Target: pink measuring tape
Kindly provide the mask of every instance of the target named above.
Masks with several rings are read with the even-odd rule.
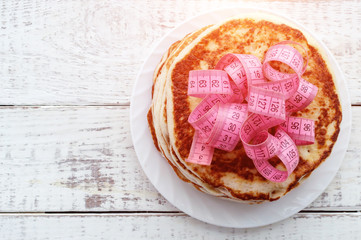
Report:
[[[186,161],[210,166],[215,148],[231,152],[241,140],[248,157],[252,159],[256,168],[263,177],[275,182],[284,182],[296,167],[299,160],[299,155],[296,145],[312,144],[315,138],[314,121],[309,119],[293,117],[289,116],[291,112],[299,111],[309,105],[317,94],[318,88],[300,77],[306,69],[308,58],[305,65],[302,56],[295,48],[288,45],[297,43],[286,41],[271,47],[267,52],[263,64],[254,55],[236,54],[228,54],[222,57],[213,70],[197,70],[189,72],[188,95],[203,99],[190,115],[188,121],[196,129],[189,156]],[[275,61],[282,63],[292,69],[294,73],[284,73],[274,69],[270,64]],[[286,171],[277,169],[267,161],[274,156],[278,157],[285,167]],[[267,130],[272,127],[277,127],[274,137]]]

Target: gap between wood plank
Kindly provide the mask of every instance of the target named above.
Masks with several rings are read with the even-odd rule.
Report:
[[[14,107],[12,108],[19,107],[36,107],[34,108],[41,107],[106,107],[111,106],[109,107],[120,106],[118,107],[130,106],[130,102],[125,102],[127,103],[111,104],[101,104],[97,105],[93,104],[87,105],[76,105],[72,104],[52,105],[8,105],[0,104],[1,109],[2,108],[9,107]],[[360,105],[361,107],[361,104]]]
[[[157,214],[167,214],[165,215],[171,214],[188,215],[180,211],[89,211],[85,212],[81,211],[50,211],[48,212],[0,212],[0,216],[3,215],[25,215],[40,214],[47,215],[60,215],[64,214],[71,215],[100,215],[109,214],[107,215],[127,214],[131,215],[138,214],[150,214],[148,215]],[[341,213],[339,214],[348,213],[361,213],[361,211],[359,210],[303,210],[297,213],[306,214],[336,214]]]

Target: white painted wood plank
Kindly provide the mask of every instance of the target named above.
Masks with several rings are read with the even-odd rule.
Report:
[[[96,1],[79,0],[73,1],[20,1],[10,0],[1,2],[0,13],[0,78],[0,105],[125,105],[129,104],[131,89],[142,64],[151,50],[161,38],[165,34],[183,21],[201,12],[222,7],[237,7],[248,6],[270,9],[290,16],[304,25],[319,36],[335,56],[345,74],[350,90],[352,103],[361,104],[361,81],[359,77],[361,73],[360,63],[361,55],[361,4],[357,1],[283,1],[273,2],[267,1],[247,2],[216,0],[185,1],[181,0],[173,1],[112,0]]]
[[[263,227],[247,229],[239,229],[218,227],[204,223],[183,214],[141,214],[70,215],[0,215],[0,238],[16,240],[39,239],[47,240],[68,239],[107,240],[116,239],[202,239],[216,240],[221,239],[248,239],[260,240],[267,239],[271,240],[276,239],[316,239],[320,240],[359,239],[361,232],[361,213],[349,213],[339,214],[319,213],[315,214],[311,213],[299,213],[288,219]]]
[[[163,198],[148,181],[139,164],[132,145],[129,129],[128,114],[129,107],[112,107],[0,107],[0,211],[4,212],[85,211],[178,211]],[[307,208],[314,210],[361,210],[361,153],[359,137],[361,133],[361,107],[352,107],[353,115],[353,126],[350,144],[341,168],[336,177],[324,193]]]
[[[138,162],[133,149],[129,130],[128,113],[129,108],[121,107],[48,107],[34,108],[0,108],[0,211],[68,211],[99,210],[103,211],[114,210],[148,210],[161,209],[174,210],[151,185],[145,176]]]

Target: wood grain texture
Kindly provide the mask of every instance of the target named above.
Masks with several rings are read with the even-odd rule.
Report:
[[[82,0],[72,1],[15,1],[3,1],[0,5],[0,75],[1,79],[0,94],[0,104],[5,105],[128,105],[133,84],[144,60],[156,44],[166,33],[185,20],[199,13],[222,7],[257,7],[269,9],[290,16],[317,34],[335,56],[344,73],[350,89],[352,104],[361,104],[361,81],[359,77],[361,73],[360,65],[361,53],[361,5],[359,1],[268,1],[246,2],[219,0],[215,1],[201,0],[184,2],[183,0],[171,1],[115,0],[93,1]]]
[[[58,1],[54,0],[22,1],[10,0],[0,2],[0,106],[0,147],[0,239],[201,239],[358,239],[361,234],[361,151],[360,147],[361,125],[361,66],[361,1],[322,1],[300,0],[279,1],[197,0],[184,1],[148,0],[88,0]],[[147,179],[139,164],[132,145],[129,124],[129,109],[131,90],[140,69],[147,56],[165,34],[187,19],[199,13],[224,7],[257,7],[269,9],[290,16],[316,34],[332,52],[344,73],[351,95],[353,119],[351,141],[341,168],[326,191],[302,212],[284,221],[267,226],[253,229],[229,229],[212,226],[194,219],[180,212],[161,196]],[[76,213],[68,214],[50,214],[49,212],[70,212]],[[29,214],[25,212],[48,212],[45,214]],[[82,214],[78,212],[90,212],[99,214]],[[105,214],[100,212],[119,212],[111,214]]]
[[[163,198],[148,181],[139,164],[133,148],[129,131],[128,112],[128,107],[94,107],[0,107],[0,183],[0,211],[4,212],[85,211],[178,211]],[[361,163],[359,141],[361,133],[361,127],[358,123],[361,119],[361,107],[352,107],[353,113],[353,126],[350,144],[341,168],[332,183],[324,193],[306,209],[313,210],[361,210],[361,179],[360,175]]]
[[[207,239],[211,240],[228,239],[242,239],[246,240],[253,239],[261,240],[266,239],[270,240],[283,239],[300,239],[337,240],[341,239],[354,240],[358,239],[361,234],[361,213],[335,214],[325,214],[299,213],[289,219],[263,227],[248,229],[244,229],[224,228],[210,225],[199,221],[183,214],[128,214],[80,215],[76,216],[70,215],[5,215],[0,218],[0,238],[16,240],[41,239],[45,240],[66,239],[108,240],[115,239],[162,239],[166,240],[171,239]]]
[[[133,149],[129,129],[128,108],[124,107],[43,107],[39,108],[17,107],[15,108],[0,108],[0,180],[3,184],[0,184],[0,211],[52,211],[117,210],[154,210],[159,205],[166,209],[174,209],[156,192],[142,172]]]

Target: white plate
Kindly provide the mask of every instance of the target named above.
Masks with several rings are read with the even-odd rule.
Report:
[[[206,13],[193,18],[181,24],[165,36],[155,48],[145,62],[137,78],[131,97],[130,118],[132,138],[135,150],[144,172],[155,187],[169,202],[182,211],[195,218],[208,223],[220,226],[240,228],[256,227],[274,223],[289,217],[303,209],[318,197],[326,188],[334,177],[340,166],[348,145],[351,126],[351,104],[345,80],[337,63],[326,46],[303,26],[286,17],[277,15],[292,23],[304,32],[308,33],[317,41],[328,57],[336,75],[336,83],[339,90],[343,112],[343,118],[338,139],[329,158],[320,166],[298,187],[277,201],[254,205],[233,202],[217,198],[198,191],[192,186],[180,180],[166,161],[155,148],[148,127],[146,115],[151,103],[152,75],[163,54],[172,43],[182,38],[189,33],[207,25],[219,22],[235,15],[253,11],[271,13],[264,10],[245,8],[218,10]]]

